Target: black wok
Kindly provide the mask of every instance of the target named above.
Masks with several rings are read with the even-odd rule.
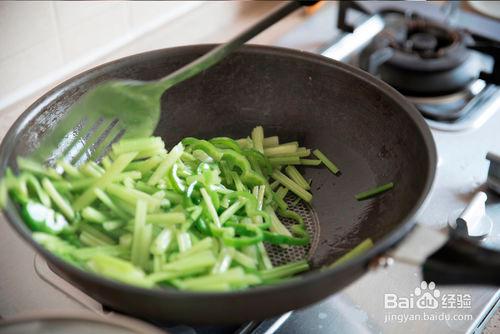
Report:
[[[313,179],[313,209],[311,228],[316,233],[308,257],[314,269],[297,279],[279,285],[259,287],[240,292],[220,293],[199,293],[183,292],[172,289],[144,289],[119,283],[81,270],[61,260],[34,242],[12,203],[5,212],[10,223],[49,263],[60,275],[98,301],[119,311],[146,318],[187,323],[235,323],[253,319],[261,319],[316,302],[345,287],[363,274],[369,261],[400,241],[415,223],[414,218],[426,198],[435,174],[436,152],[431,133],[416,109],[392,88],[358,69],[320,56],[287,49],[257,46],[246,46],[216,66],[168,91],[162,98],[162,116],[156,132],[171,146],[184,137],[246,136],[255,125],[263,125],[267,135],[278,135],[285,140],[298,140],[308,147],[319,148],[341,168],[341,176],[334,176],[324,168],[306,168],[306,176]],[[149,80],[163,76],[208,51],[211,46],[201,45],[158,50],[121,59],[90,70],[63,83],[36,101],[13,125],[1,146],[0,159],[0,174],[9,166],[15,168],[15,157],[31,152],[49,128],[54,127],[71,104],[82,94],[96,83],[113,78]],[[376,245],[363,255],[343,265],[323,272],[317,269],[332,262],[369,236]],[[356,193],[390,181],[395,182],[395,189],[371,200],[359,202],[353,198]]]

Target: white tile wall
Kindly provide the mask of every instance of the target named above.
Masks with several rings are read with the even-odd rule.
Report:
[[[127,45],[178,18],[203,5],[203,1],[138,2],[116,1],[26,1],[22,2],[12,1],[0,1],[0,110],[32,94],[84,69],[84,68],[98,63],[118,49]]]
[[[65,79],[97,64],[128,55],[153,49],[186,44],[220,42],[228,39],[279,5],[277,1],[262,2],[220,1],[139,1],[135,2],[121,1],[26,1],[22,2],[10,1],[0,1],[0,117],[5,119],[5,114],[41,94]],[[266,33],[255,40],[267,42]]]
[[[54,5],[56,11],[58,30],[63,56],[66,63],[78,58],[92,53],[97,49],[101,48],[128,33],[130,28],[128,24],[128,9],[126,3],[118,2],[99,2],[95,5],[87,3],[57,2]]]

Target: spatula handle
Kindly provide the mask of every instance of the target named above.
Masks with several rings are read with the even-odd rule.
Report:
[[[243,44],[257,35],[261,32],[269,27],[301,6],[309,3],[310,2],[292,1],[282,6],[257,23],[229,41],[216,47],[201,57],[175,71],[157,82],[159,87],[164,91],[177,84],[192,77],[214,65],[220,61]]]

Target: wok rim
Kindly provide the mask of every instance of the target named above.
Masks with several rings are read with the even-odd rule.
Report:
[[[2,212],[13,229],[50,263],[53,263],[56,267],[80,276],[87,281],[105,288],[117,289],[149,297],[197,299],[201,297],[214,300],[223,299],[243,298],[250,295],[261,295],[274,292],[299,291],[304,285],[315,284],[331,278],[332,283],[337,274],[359,266],[365,270],[370,260],[396,245],[407,235],[417,222],[416,218],[426,206],[436,176],[437,160],[437,150],[430,130],[424,119],[415,107],[401,94],[384,82],[353,66],[313,53],[282,47],[246,44],[234,53],[247,53],[268,54],[280,57],[294,58],[336,68],[370,85],[373,89],[378,90],[398,104],[414,123],[423,139],[428,157],[427,171],[423,190],[411,209],[394,229],[376,242],[372,248],[359,256],[333,268],[325,270],[313,270],[298,276],[300,279],[294,279],[271,286],[257,286],[243,290],[226,292],[190,292],[167,287],[149,289],[123,283],[79,268],[60,258],[36,242],[31,235],[31,231],[25,224],[10,200]],[[104,71],[129,64],[147,61],[149,57],[154,58],[158,56],[179,53],[190,53],[208,50],[218,44],[195,44],[154,50],[128,56],[90,68],[64,81],[41,96],[24,111],[11,126],[0,144],[0,175],[4,174],[12,154],[17,138],[24,130],[27,124],[39,114],[54,100],[68,89],[95,76],[99,76]]]

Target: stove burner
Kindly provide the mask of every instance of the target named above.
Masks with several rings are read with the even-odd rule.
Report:
[[[481,64],[467,46],[472,40],[471,36],[463,31],[453,30],[441,24],[417,17],[409,18],[402,13],[390,12],[383,15],[386,26],[361,53],[359,61],[360,67],[378,76],[405,95],[424,97],[447,95],[464,89],[478,77],[481,69]]]
[[[421,54],[425,56],[425,55],[437,48],[438,43],[438,39],[436,37],[429,33],[420,32],[412,35],[411,36],[409,40],[411,41],[413,51],[424,52]]]

